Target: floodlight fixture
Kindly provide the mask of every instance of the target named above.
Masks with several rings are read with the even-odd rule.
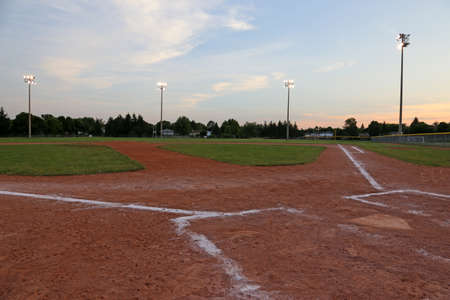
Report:
[[[400,88],[400,104],[399,121],[399,125],[398,134],[402,134],[403,130],[402,129],[402,116],[403,96],[403,59],[404,53],[403,49],[409,45],[410,45],[409,39],[411,34],[399,33],[396,39],[399,43],[399,47],[401,51],[401,67]]]
[[[165,82],[158,82],[157,85],[160,89],[164,89],[165,90],[167,86],[167,83]]]
[[[36,83],[36,76],[31,74],[28,74],[23,76],[24,81],[28,86],[28,106],[29,110],[28,115],[28,137],[31,138],[31,85],[35,85]]]
[[[24,80],[25,83],[30,84],[36,84],[35,79],[37,78],[35,77],[37,76],[33,75],[29,74],[31,75],[25,75],[23,76]]]
[[[293,88],[294,86],[294,80],[284,80],[284,86],[289,88]]]
[[[400,47],[406,47],[410,44],[409,40],[410,36],[410,34],[399,33],[396,39],[399,43]]]
[[[167,82],[161,82],[161,81],[157,83],[158,88],[159,87],[161,95],[161,106],[160,123],[160,136],[162,139],[163,135],[163,90],[164,92],[167,88]]]
[[[289,119],[290,101],[290,89],[294,87],[294,80],[284,80],[284,86],[288,88],[287,108],[287,113],[286,130],[286,140],[290,139],[289,138],[289,131],[290,123]]]

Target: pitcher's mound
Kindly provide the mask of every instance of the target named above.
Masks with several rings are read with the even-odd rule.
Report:
[[[375,227],[386,228],[399,229],[406,230],[410,230],[412,229],[406,221],[400,218],[393,216],[382,214],[376,214],[365,217],[356,218],[349,221],[362,225],[366,225]]]

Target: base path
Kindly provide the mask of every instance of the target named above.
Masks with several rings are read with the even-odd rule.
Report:
[[[328,146],[316,162],[308,165],[276,167],[252,167],[231,165],[200,158],[190,157],[160,149],[155,144],[130,142],[114,142],[106,144],[142,163],[147,169],[135,172],[77,176],[39,177],[0,176],[0,299],[44,298],[171,299],[227,299],[378,298],[449,299],[450,250],[449,169],[418,166],[385,157],[350,146]]]

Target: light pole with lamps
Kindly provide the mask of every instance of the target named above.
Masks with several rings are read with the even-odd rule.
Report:
[[[290,139],[289,138],[289,124],[290,126],[289,118],[290,100],[290,89],[294,87],[294,80],[284,80],[284,86],[288,88],[287,108],[287,116],[286,133],[286,140]]]
[[[33,75],[24,75],[24,81],[27,85],[28,83],[28,106],[29,110],[28,117],[28,138],[31,138],[31,86],[32,84],[36,84],[35,81],[36,77]]]
[[[167,83],[165,82],[158,82],[157,85],[159,87],[161,94],[161,106],[160,123],[160,136],[162,139],[163,135],[163,100],[163,91],[165,91],[167,87]]]
[[[402,115],[403,95],[403,62],[404,50],[402,50],[410,44],[409,40],[410,34],[408,34],[400,33],[396,39],[399,43],[399,47],[401,48],[401,68],[400,89],[400,102],[399,123],[399,134],[402,134]]]

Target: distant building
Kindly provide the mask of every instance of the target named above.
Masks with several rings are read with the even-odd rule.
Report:
[[[192,130],[192,131],[189,135],[192,137],[199,137],[201,133],[201,130]]]
[[[325,138],[332,137],[334,136],[333,132],[329,132],[329,131],[327,132],[313,133],[305,135],[305,137],[312,137]]]
[[[333,132],[321,132],[320,134],[319,132],[319,137],[332,137],[334,136]]]
[[[170,129],[163,129],[162,131],[162,135],[165,136],[174,136],[174,130]]]

